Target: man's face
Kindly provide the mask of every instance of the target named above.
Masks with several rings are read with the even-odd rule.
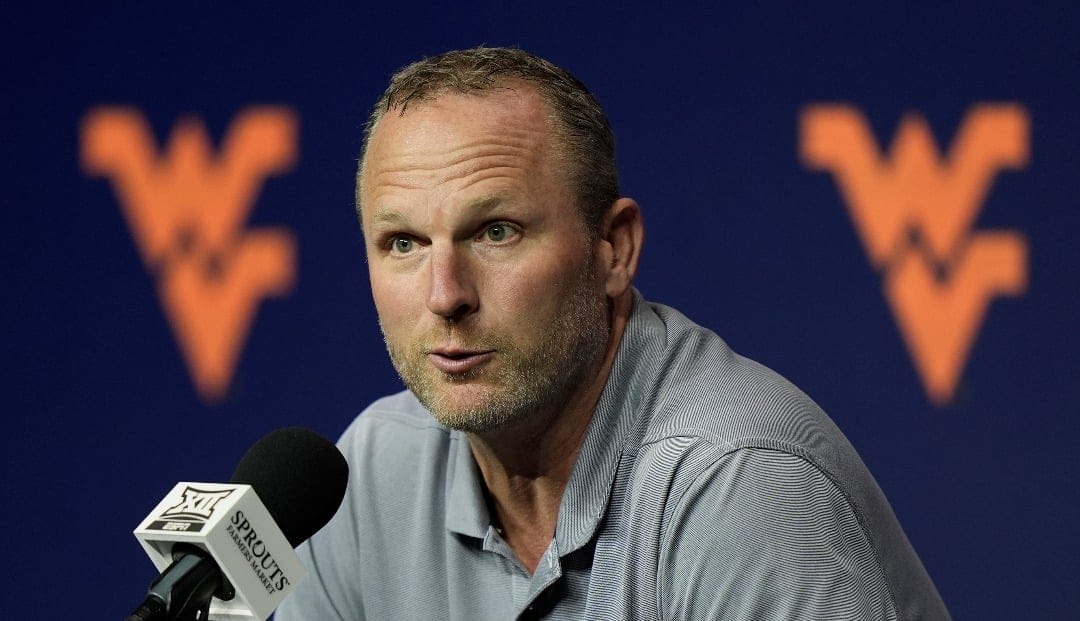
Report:
[[[391,359],[404,382],[444,425],[471,432],[487,432],[546,409],[556,408],[584,387],[597,371],[608,337],[607,301],[594,250],[556,154],[542,99],[531,89],[524,87],[473,96],[446,94],[436,100],[410,105],[403,116],[392,110],[379,123],[369,141],[361,182],[362,218],[373,295]]]

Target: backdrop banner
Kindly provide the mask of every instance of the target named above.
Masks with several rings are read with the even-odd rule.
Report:
[[[808,393],[843,429],[881,485],[955,619],[1060,619],[1080,609],[1079,467],[1072,440],[1080,434],[1080,252],[1080,6],[1075,3],[867,7],[809,6],[670,7],[657,2],[614,5],[419,2],[332,10],[284,3],[51,7],[26,3],[0,9],[4,66],[3,129],[5,392],[10,430],[3,434],[6,545],[14,562],[0,599],[4,619],[121,618],[141,600],[156,571],[131,532],[178,481],[226,481],[247,446],[274,428],[298,425],[335,439],[369,402],[401,388],[384,349],[371,298],[361,236],[353,206],[354,176],[366,116],[394,70],[423,56],[480,44],[521,46],[566,67],[594,90],[615,128],[622,192],[642,204],[647,229],[638,289],[718,333],[738,352],[775,369]]]

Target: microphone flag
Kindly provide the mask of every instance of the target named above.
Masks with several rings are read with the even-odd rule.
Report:
[[[236,484],[182,482],[177,484],[137,527],[134,534],[160,573],[173,562],[172,547],[178,544],[188,544],[203,550],[216,561],[222,573],[235,590],[235,596],[226,602],[213,597],[210,607],[211,618],[266,619],[283,599],[307,574],[292,546],[250,485]]]

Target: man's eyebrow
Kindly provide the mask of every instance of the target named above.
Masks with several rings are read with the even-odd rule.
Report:
[[[372,211],[372,225],[386,227],[403,227],[409,225],[409,217],[393,207],[374,207]]]
[[[385,225],[400,226],[405,224],[409,221],[404,215],[397,211],[390,209],[375,209],[372,216],[373,224],[380,225]]]
[[[465,211],[472,215],[482,215],[493,210],[504,202],[502,196],[496,195],[486,196],[470,203],[466,206]]]
[[[506,202],[502,195],[489,195],[467,203],[460,211],[471,217],[481,217],[494,210]],[[389,225],[394,227],[407,225],[410,220],[406,215],[392,208],[375,208],[372,215],[372,224],[385,226]]]

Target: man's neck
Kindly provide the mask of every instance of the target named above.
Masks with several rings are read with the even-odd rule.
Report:
[[[482,476],[504,539],[531,575],[551,542],[557,522],[562,496],[588,427],[611,370],[632,306],[632,295],[628,292],[612,304],[611,334],[604,355],[587,383],[556,410],[540,414],[509,429],[501,429],[489,433],[469,435],[470,446]]]

